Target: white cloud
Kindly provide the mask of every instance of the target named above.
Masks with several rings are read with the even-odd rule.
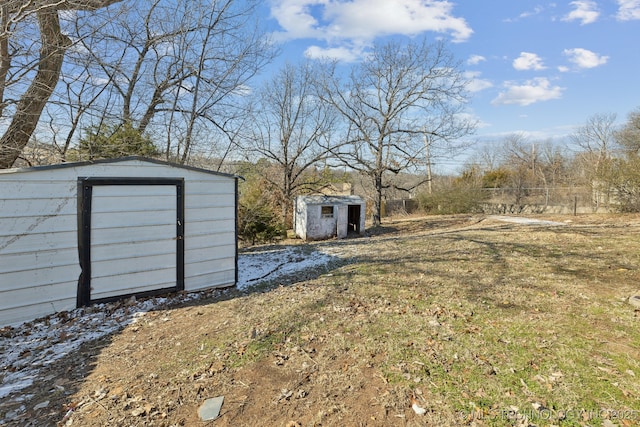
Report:
[[[521,19],[523,19],[540,14],[545,11],[544,7],[538,5],[532,10],[523,12],[519,14],[517,18],[508,18],[503,21],[507,22],[516,22]]]
[[[521,52],[519,57],[513,61],[513,67],[517,70],[523,71],[524,70],[542,70],[546,68],[543,64],[542,59],[537,55],[533,53],[525,52]]]
[[[617,0],[619,7],[618,12],[616,16],[618,20],[622,21],[635,20],[640,20],[640,0]]]
[[[287,0],[274,3],[271,8],[271,14],[285,31],[276,34],[282,39],[288,39],[305,38],[309,37],[313,38],[322,36],[322,32],[315,28],[320,24],[311,14],[309,10],[310,5],[304,0]]]
[[[519,15],[519,18],[528,18],[526,17],[537,15],[543,12],[544,10],[545,9],[541,6],[539,5],[535,7],[534,8],[532,11],[528,11],[524,12]]]
[[[273,0],[271,6],[271,16],[276,19],[282,30],[273,34],[277,40],[289,40],[307,38],[321,40],[327,43],[329,47],[312,49],[309,55],[316,55],[315,49],[325,53],[343,55],[350,45],[356,46],[369,44],[378,37],[393,35],[405,35],[412,36],[429,31],[439,33],[450,34],[454,42],[466,41],[472,35],[473,31],[464,18],[456,17],[453,13],[454,4],[446,0],[397,0],[393,1],[385,0]]]
[[[478,55],[471,55],[467,61],[467,64],[470,65],[476,65],[482,62],[486,61],[486,59],[484,56]]]
[[[493,87],[493,83],[488,80],[478,78],[482,74],[479,72],[464,72],[464,77],[469,81],[467,88],[470,92],[477,92]]]
[[[569,61],[576,65],[577,67],[582,68],[594,68],[601,65],[605,64],[608,60],[608,56],[600,56],[593,52],[586,49],[580,48],[576,48],[572,49],[566,49],[563,51],[564,55],[568,57]]]
[[[538,78],[527,81],[523,84],[517,84],[513,82],[505,82],[505,86],[506,90],[500,93],[492,102],[493,105],[506,105],[513,104],[525,106],[538,102],[551,100],[560,98],[564,88],[557,86],[552,86],[550,82],[547,78]]]
[[[354,62],[362,58],[362,52],[360,49],[356,49],[349,47],[344,47],[324,48],[314,45],[307,48],[304,53],[305,57],[313,59],[333,59],[344,62]]]
[[[577,20],[581,21],[581,25],[589,24],[595,22],[598,18],[600,14],[598,10],[596,2],[591,0],[577,0],[570,3],[575,9],[561,19],[564,21],[572,21]]]

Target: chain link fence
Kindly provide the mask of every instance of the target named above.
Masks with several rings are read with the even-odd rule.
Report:
[[[476,211],[488,214],[570,214],[603,213],[615,211],[617,207],[611,195],[596,191],[589,187],[576,187],[530,188],[487,188],[479,189],[480,194],[473,197],[481,202],[474,204]],[[408,215],[419,212],[423,209],[417,199],[394,199],[383,202],[383,216]],[[461,197],[452,193],[451,197]]]
[[[547,213],[564,214],[597,213],[610,212],[615,209],[610,197],[606,194],[594,191],[591,187],[556,187],[554,188],[509,188],[481,189],[485,196],[481,205],[483,213],[498,214]]]

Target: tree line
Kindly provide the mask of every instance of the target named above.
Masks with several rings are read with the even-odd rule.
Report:
[[[279,231],[288,223],[294,197],[343,180],[360,183],[372,205],[373,225],[380,224],[384,198],[397,194],[434,193],[431,165],[469,148],[476,124],[464,111],[469,97],[462,67],[443,41],[433,43],[403,39],[374,45],[358,63],[342,64],[328,60],[283,64],[267,76],[280,52],[258,17],[258,0],[9,0],[0,4],[0,167],[111,158],[134,154],[243,175],[241,207],[247,218],[262,218],[246,224],[253,234]],[[604,186],[619,198],[636,198],[630,179],[638,154],[638,112],[633,112],[623,129],[615,129],[613,115],[596,115],[572,136],[579,150],[571,158],[551,143],[533,143],[518,134],[505,139],[502,150],[485,151],[463,171],[456,184],[526,188],[580,179],[590,186]],[[568,170],[581,171],[568,177]]]
[[[277,56],[278,50],[258,20],[259,1],[213,0],[155,0],[151,1],[95,0],[12,0],[0,8],[2,14],[0,91],[3,131],[0,148],[0,168],[10,167],[20,160],[29,160],[30,147],[47,148],[50,161],[61,162],[140,154],[188,165],[212,158],[216,169],[241,161],[266,160],[278,172],[261,177],[275,197],[284,219],[290,210],[292,197],[320,185],[318,168],[348,167],[368,178],[373,186],[373,224],[379,224],[383,193],[394,185],[389,176],[423,167],[428,147],[434,156],[438,147],[459,146],[459,141],[473,131],[474,123],[463,115],[467,95],[461,67],[443,42],[394,41],[373,46],[363,61],[345,66],[328,60],[285,65],[260,82],[256,78]]]
[[[580,196],[583,207],[594,212],[604,209],[626,212],[640,212],[640,107],[630,112],[623,124],[617,124],[617,115],[610,113],[597,113],[587,118],[584,124],[576,127],[564,141],[544,140],[533,140],[522,134],[508,135],[500,140],[490,141],[469,160],[458,177],[451,180],[439,180],[435,193],[423,192],[420,197],[423,207],[429,211],[443,211],[453,212],[481,210],[483,204],[502,202],[521,208],[533,200],[543,209],[555,204],[567,204],[570,198]]]

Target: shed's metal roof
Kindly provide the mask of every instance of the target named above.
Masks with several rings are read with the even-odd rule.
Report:
[[[104,159],[89,161],[64,163],[52,165],[37,166],[26,168],[15,168],[0,170],[0,174],[5,173],[11,173],[32,172],[75,167],[81,167],[99,164],[119,163],[135,161],[151,163],[168,166],[175,168],[183,169],[220,176],[223,176],[231,178],[242,178],[240,176],[195,167],[138,156],[129,156],[115,159]]]
[[[364,199],[359,196],[351,195],[347,196],[333,195],[309,195],[305,196],[300,196],[303,202],[308,205],[323,204],[339,205],[340,204],[363,204],[365,203]]]

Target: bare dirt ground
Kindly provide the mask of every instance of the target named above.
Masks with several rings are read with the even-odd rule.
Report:
[[[451,216],[395,219],[368,233],[367,237],[308,244],[310,251],[321,247],[341,255],[330,265],[263,284],[246,292],[230,291],[212,294],[211,298],[151,311],[115,334],[89,343],[51,365],[34,385],[22,391],[25,414],[5,425],[57,426],[393,426],[516,425],[627,426],[640,425],[640,314],[626,299],[640,288],[640,215],[534,217],[563,225],[510,223],[483,216]],[[203,422],[197,411],[207,398],[225,397],[218,420]]]

